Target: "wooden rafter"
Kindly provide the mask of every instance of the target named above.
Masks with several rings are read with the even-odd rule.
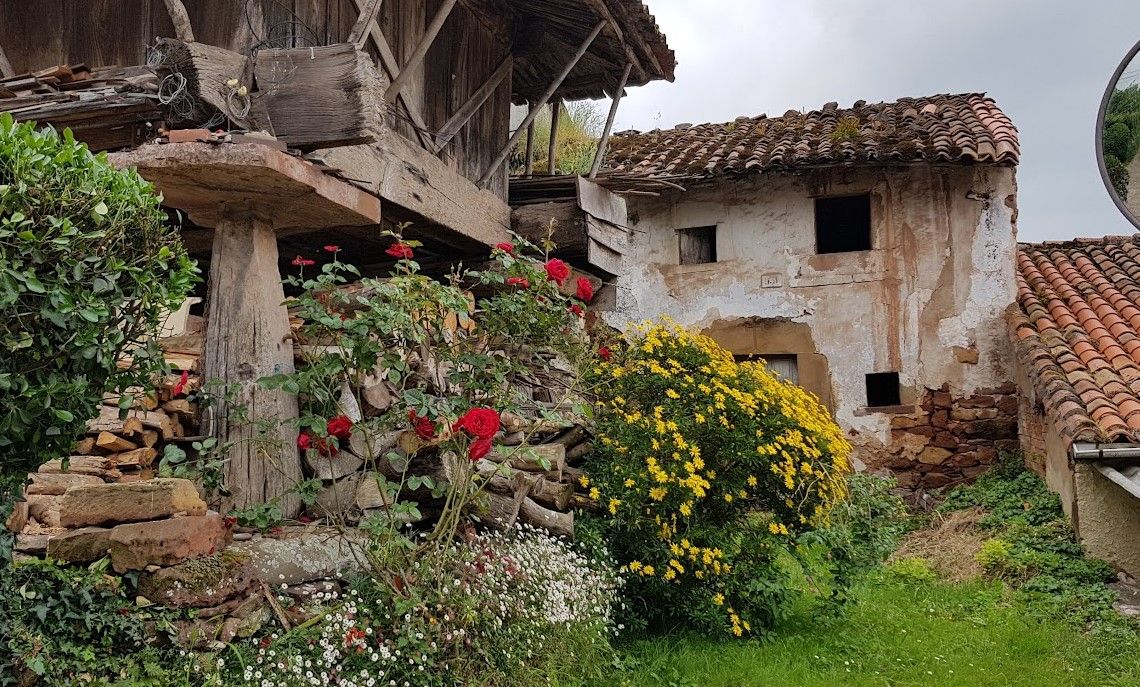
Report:
[[[443,0],[433,19],[405,64],[401,68],[400,73],[393,75],[391,83],[385,94],[386,101],[392,103],[407,82],[413,70],[419,67],[458,0]]]
[[[594,9],[597,14],[606,21],[611,32],[624,51],[628,62],[636,68],[638,73],[643,80],[648,80],[648,76],[640,61],[626,40],[624,33],[608,6],[606,0],[587,0],[587,4]]]
[[[554,99],[551,104],[551,119],[548,149],[548,175],[556,175],[557,141],[560,113],[562,106],[562,99]]]
[[[604,158],[620,101],[622,97],[632,68],[632,64],[627,64],[613,97],[603,132],[597,148],[589,176],[592,179],[596,177]]]
[[[358,17],[351,30],[348,37],[347,42],[354,44],[360,50],[368,40],[370,24],[374,22],[377,14],[382,4],[382,0],[369,0],[367,7],[360,9]]]
[[[505,161],[522,136],[537,116],[539,112],[551,99],[605,26],[607,21],[603,20],[598,22],[590,33],[583,41],[560,73],[530,110],[522,123],[479,180],[478,185],[484,187]]]
[[[656,55],[645,39],[641,31],[637,29],[635,21],[630,15],[624,3],[618,1],[614,6],[617,14],[616,19],[620,20],[623,24],[632,29],[624,36],[627,40],[638,47],[643,56],[647,59],[650,67],[659,75],[666,74]]]
[[[182,1],[180,0],[164,0],[166,8],[174,26],[175,34],[178,40],[188,43],[191,43],[195,41],[194,35],[188,13]]]
[[[447,145],[450,141],[466,124],[491,96],[505,78],[510,75],[513,68],[513,61],[512,56],[508,54],[494,71],[484,82],[452,116],[443,126],[436,135],[435,146],[436,153]]]

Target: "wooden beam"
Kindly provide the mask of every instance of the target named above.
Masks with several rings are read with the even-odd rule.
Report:
[[[458,0],[444,0],[433,19],[405,64],[401,68],[400,73],[392,76],[392,81],[385,94],[385,99],[388,103],[392,103],[407,82],[414,70],[420,65],[449,15],[456,4]]]
[[[586,4],[593,8],[598,15],[607,21],[611,32],[622,47],[629,62],[636,66],[639,74],[643,80],[648,80],[648,76],[640,61],[625,38],[624,33],[620,26],[608,7],[606,0],[587,0]]]
[[[0,46],[0,78],[8,78],[16,75],[14,70],[4,51],[2,46]]]
[[[374,16],[368,25],[368,35],[377,49],[383,68],[388,72],[389,78],[394,80],[401,71],[393,50],[387,41]],[[430,150],[434,144],[422,115],[417,107],[402,95],[398,97],[402,103],[422,145]],[[368,0],[353,0],[354,4],[361,13],[366,9],[365,4]]]
[[[607,23],[603,20],[598,22],[590,33],[584,40],[560,73],[547,89],[540,99],[530,111],[525,119],[480,179],[477,185],[484,186],[503,164],[524,133],[524,128],[529,127],[537,115],[540,109],[544,107],[558,89],[569,74],[577,64]]]
[[[367,7],[359,10],[357,19],[348,35],[347,42],[355,45],[357,49],[361,49],[368,40],[369,32],[369,26],[373,23],[382,3],[382,0],[369,0]]]
[[[189,16],[185,7],[181,0],[164,0],[166,8],[174,26],[176,38],[184,42],[191,43],[195,40]]]
[[[557,141],[560,113],[562,106],[562,99],[555,99],[551,104],[551,119],[548,148],[548,175],[556,175]]]
[[[604,158],[619,104],[631,71],[632,64],[627,64],[624,70],[618,86],[614,94],[605,125],[593,162],[589,176],[592,179],[596,177]]]
[[[618,2],[614,4],[618,17],[627,27],[632,27],[630,33],[625,36],[628,42],[634,43],[641,51],[644,56],[648,59],[650,67],[654,70],[656,74],[664,74],[664,70],[652,49],[646,41],[640,30],[637,29],[637,24],[628,11],[624,2]]]
[[[479,88],[468,99],[443,126],[436,135],[435,150],[438,154],[493,94],[503,80],[512,73],[513,65],[512,56],[508,54],[496,69]]]
[[[535,125],[533,119],[527,127],[525,150],[525,158],[524,175],[528,177],[532,175],[533,171],[534,153],[534,143]]]

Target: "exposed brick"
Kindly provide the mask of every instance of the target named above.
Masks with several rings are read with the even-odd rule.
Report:
[[[951,432],[944,431],[936,434],[931,441],[932,446],[948,449],[952,451],[957,449],[959,445],[958,441]]]
[[[997,401],[996,406],[999,412],[1008,415],[1015,415],[1018,411],[1018,400],[1016,396],[1004,396]]]
[[[949,414],[947,410],[943,409],[942,410],[938,410],[931,414],[931,425],[938,428],[946,428],[949,421]]]
[[[952,455],[951,451],[935,446],[929,446],[919,454],[918,459],[921,463],[932,465],[937,465],[943,463]]]
[[[932,404],[937,408],[950,408],[953,404],[953,399],[951,394],[946,391],[936,391],[931,393]]]
[[[956,405],[961,408],[990,408],[996,405],[994,397],[987,395],[977,395],[957,401]]]

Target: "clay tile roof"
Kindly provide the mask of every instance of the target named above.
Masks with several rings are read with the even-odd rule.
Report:
[[[674,129],[620,133],[611,138],[606,165],[615,172],[653,177],[677,176],[693,178],[819,166],[906,163],[994,164],[1017,165],[1019,158],[1017,129],[991,98],[979,93],[901,99],[896,102],[871,104],[858,101],[849,109],[830,102],[820,110],[804,113],[789,111],[780,117],[740,117],[729,123],[678,126]]]
[[[1011,330],[1015,348],[1051,424],[1067,442],[1140,442],[1140,234],[1020,245],[1017,258],[1017,306],[1011,312]]]

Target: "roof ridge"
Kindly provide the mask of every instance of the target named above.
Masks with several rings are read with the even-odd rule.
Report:
[[[1076,237],[1071,239],[1057,240],[1050,240],[1035,242],[1017,242],[1018,250],[1033,250],[1079,248],[1089,246],[1115,244],[1140,241],[1140,232],[1135,232],[1131,234],[1110,234],[1097,237]]]

